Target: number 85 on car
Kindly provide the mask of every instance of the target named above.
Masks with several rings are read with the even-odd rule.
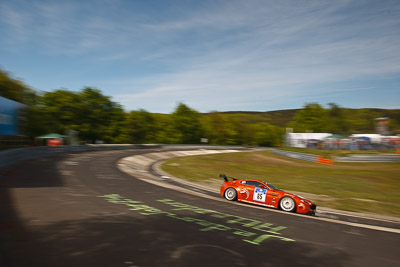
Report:
[[[309,200],[297,195],[283,191],[275,187],[271,184],[260,180],[252,179],[239,179],[228,177],[232,179],[230,182],[226,175],[222,174],[219,177],[224,178],[224,182],[220,189],[220,195],[230,201],[238,201],[282,210],[288,212],[294,212],[311,215],[315,215],[316,211],[316,205]]]

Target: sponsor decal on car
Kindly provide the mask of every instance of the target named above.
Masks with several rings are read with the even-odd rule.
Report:
[[[247,188],[243,188],[240,190],[240,194],[242,194],[246,195],[245,199],[248,199],[250,195],[250,194]]]

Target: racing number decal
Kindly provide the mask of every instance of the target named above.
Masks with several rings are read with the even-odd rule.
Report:
[[[257,188],[255,188],[254,195],[253,194],[253,199],[254,201],[265,202],[266,198],[267,189]]]

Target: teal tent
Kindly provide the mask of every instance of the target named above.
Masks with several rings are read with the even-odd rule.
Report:
[[[332,134],[332,135],[325,138],[338,139],[343,139],[344,137],[340,135],[336,134]]]
[[[60,139],[67,138],[67,136],[58,134],[56,133],[51,133],[44,135],[36,137],[36,138],[41,139],[56,139],[56,138]]]

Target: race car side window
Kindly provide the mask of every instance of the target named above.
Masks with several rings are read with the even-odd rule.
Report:
[[[256,181],[247,181],[247,183],[245,184],[256,187],[260,187],[261,184],[262,186],[262,184]]]
[[[256,187],[265,188],[265,184],[264,186],[262,183],[255,181],[247,181],[247,185],[250,185]]]
[[[256,185],[254,186],[259,187],[265,188],[265,187],[262,183],[256,182]]]
[[[246,184],[246,181],[242,181],[239,183],[243,184]]]

